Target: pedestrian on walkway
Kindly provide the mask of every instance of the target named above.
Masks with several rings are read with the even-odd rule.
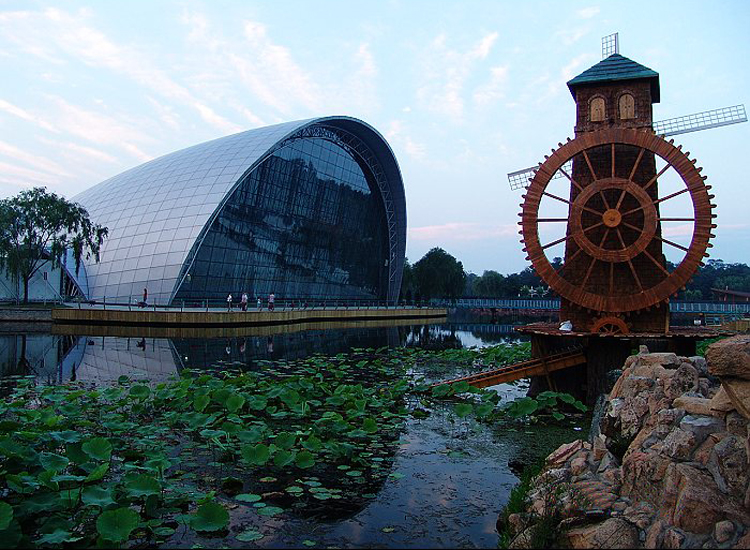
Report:
[[[273,311],[274,309],[275,296],[273,292],[272,291],[269,295],[268,302],[268,307],[269,311]]]
[[[231,293],[229,293],[226,299],[228,308],[228,312],[232,310],[232,297]]]
[[[257,297],[257,308],[259,312],[262,308],[262,299],[259,297]]]
[[[245,312],[247,311],[248,301],[248,296],[246,292],[243,292],[242,296],[241,297],[241,309],[244,313]]]

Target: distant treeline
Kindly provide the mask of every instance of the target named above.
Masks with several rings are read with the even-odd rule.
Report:
[[[437,247],[427,252],[421,259],[412,265],[407,259],[405,263],[402,285],[401,298],[407,301],[435,298],[447,298],[452,299],[462,297],[493,298],[505,298],[539,296],[554,296],[530,266],[519,272],[504,275],[494,270],[486,270],[481,276],[464,270],[461,262],[441,248]],[[742,263],[726,263],[719,259],[712,259],[699,269],[684,291],[677,298],[687,300],[708,300],[712,298],[711,288],[729,289],[737,291],[750,292],[750,267]],[[552,260],[553,267],[559,267],[562,263],[562,259],[558,257]],[[667,268],[671,271],[676,267],[673,263],[667,261]]]

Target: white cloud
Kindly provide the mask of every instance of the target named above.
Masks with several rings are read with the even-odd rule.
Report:
[[[42,118],[31,113],[19,107],[4,100],[0,99],[0,111],[2,111],[17,117],[32,123],[50,132],[59,133],[59,130]]]
[[[17,14],[12,17],[7,13],[0,21],[0,27],[7,39],[31,54],[49,61],[49,50],[66,55],[89,66],[105,68],[138,84],[164,97],[192,108],[209,124],[223,131],[236,132],[241,128],[221,116],[194,96],[188,89],[175,81],[155,65],[149,54],[135,47],[117,44],[100,31],[86,24],[86,19],[91,15],[84,9],[74,14],[55,8],[48,8],[41,14]]]
[[[102,113],[89,110],[69,103],[62,98],[54,96],[48,96],[48,101],[55,109],[51,116],[56,118],[56,126],[79,138],[96,143],[120,147],[142,161],[151,160],[151,156],[143,152],[137,144],[147,143],[152,141],[149,136],[128,122]]]
[[[417,90],[417,97],[422,106],[430,110],[447,116],[456,122],[462,122],[464,113],[464,99],[463,94],[466,81],[474,69],[477,62],[486,59],[499,36],[497,32],[484,35],[475,46],[464,52],[451,49],[446,45],[446,35],[439,35],[432,42],[426,54],[424,82]]]
[[[70,175],[64,168],[54,161],[27,152],[7,142],[0,141],[0,154],[21,162],[37,170],[39,170],[60,176],[68,176]]]
[[[474,102],[482,106],[498,101],[504,97],[504,91],[507,83],[509,67],[506,65],[494,67],[490,69],[490,80],[476,89],[473,95]]]
[[[426,159],[427,154],[427,147],[422,143],[415,141],[407,132],[402,121],[398,120],[389,121],[389,123],[384,134],[387,139],[394,147],[403,148],[407,155],[413,158],[420,160]]]
[[[21,186],[38,185],[53,185],[59,183],[59,177],[43,172],[0,161],[0,172],[3,176],[6,182]]]
[[[591,6],[586,8],[580,9],[577,13],[578,17],[585,19],[589,19],[599,14],[601,10],[598,6]]]
[[[518,229],[517,224],[488,224],[465,222],[451,222],[445,224],[411,228],[408,232],[408,238],[417,241],[435,241],[439,242],[462,241],[474,241],[495,238],[516,238]]]

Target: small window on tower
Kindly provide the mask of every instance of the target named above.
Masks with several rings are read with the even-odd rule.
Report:
[[[605,103],[604,99],[600,97],[596,97],[591,100],[590,107],[590,121],[595,122],[604,121],[606,117],[606,112]]]
[[[634,99],[631,94],[625,93],[620,97],[619,102],[620,119],[624,120],[629,119],[635,118]]]

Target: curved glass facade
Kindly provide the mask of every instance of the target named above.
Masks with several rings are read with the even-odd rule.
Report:
[[[404,258],[406,221],[403,185],[396,160],[383,137],[362,121],[345,117],[331,117],[284,124],[245,132],[172,153],[116,176],[74,198],[87,208],[93,220],[108,227],[111,233],[103,248],[100,263],[86,265],[90,299],[123,302],[139,301],[145,287],[150,301],[160,304],[224,300],[229,292],[238,299],[242,292],[265,298],[271,292],[286,300],[343,300],[366,299],[397,300]]]
[[[266,297],[270,292],[287,299],[386,299],[388,237],[383,204],[372,175],[341,143],[319,137],[291,139],[244,178],[212,223],[196,252],[176,295],[176,300],[199,301],[205,298],[221,300],[229,293],[238,294],[245,291],[252,297]]]

